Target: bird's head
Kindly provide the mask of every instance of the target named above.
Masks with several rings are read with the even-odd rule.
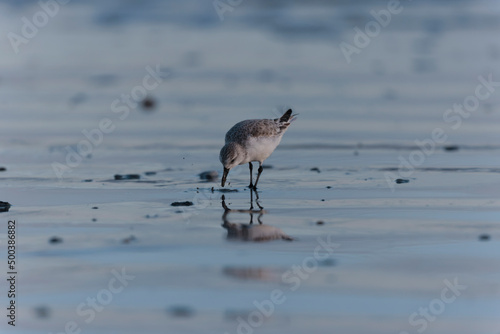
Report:
[[[245,157],[242,151],[241,146],[235,143],[228,143],[221,149],[219,158],[224,168],[224,171],[221,183],[221,186],[224,187],[228,173],[232,168],[241,164]]]

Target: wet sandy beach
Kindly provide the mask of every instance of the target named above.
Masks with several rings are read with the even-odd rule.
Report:
[[[7,333],[491,333],[500,332],[500,273],[498,269],[500,200],[499,64],[500,46],[498,38],[500,8],[494,1],[460,2],[452,10],[447,2],[404,3],[405,9],[348,63],[338,45],[343,41],[353,43],[354,28],[372,20],[369,11],[385,9],[387,2],[331,3],[318,1],[308,7],[293,1],[286,3],[244,2],[220,20],[211,2],[150,1],[145,5],[113,1],[101,6],[91,2],[67,4],[15,54],[8,40],[2,42],[7,51],[0,62],[0,94],[2,102],[0,126],[0,200],[12,204],[8,212],[1,212],[3,268],[7,268],[8,221],[16,221],[16,327],[10,326],[4,314],[0,331]],[[226,189],[221,191],[220,180],[203,181],[198,174],[207,171],[223,172],[218,156],[226,132],[234,123],[247,118],[274,118],[287,106],[300,114],[266,164],[256,195],[248,190],[248,167],[240,166],[230,172]],[[20,31],[23,16],[30,17],[40,9],[34,1],[20,5],[1,1],[1,31]],[[2,308],[9,306],[8,286],[2,284]],[[129,180],[115,175],[138,175]],[[144,91],[150,100],[144,105]]]

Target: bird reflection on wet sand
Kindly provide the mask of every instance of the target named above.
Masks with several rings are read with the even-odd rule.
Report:
[[[248,210],[236,209],[230,209],[225,202],[225,195],[222,195],[222,206],[224,210],[222,217],[223,222],[222,227],[227,230],[227,240],[237,240],[259,242],[282,239],[281,240],[291,241],[295,239],[287,235],[281,230],[272,226],[263,224],[261,219],[263,215],[267,213],[258,201],[259,199],[258,194],[256,190],[250,190],[250,207]],[[235,223],[231,223],[228,218],[229,213],[248,213],[250,216],[250,220],[249,224]],[[254,209],[253,202],[253,194],[255,191],[256,198],[255,202],[259,209]],[[253,225],[254,214],[258,214],[257,218],[258,224]]]

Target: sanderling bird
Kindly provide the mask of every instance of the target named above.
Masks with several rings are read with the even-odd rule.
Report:
[[[283,135],[292,122],[296,119],[296,115],[292,115],[292,110],[290,109],[279,118],[275,119],[261,119],[245,120],[236,124],[226,133],[224,146],[220,152],[220,160],[223,165],[224,169],[221,186],[224,187],[228,173],[233,167],[247,163],[249,164],[250,174],[250,188],[256,189],[261,174],[263,170],[262,164],[273,152],[280,142]],[[252,161],[259,161],[258,175],[255,184],[252,183]]]

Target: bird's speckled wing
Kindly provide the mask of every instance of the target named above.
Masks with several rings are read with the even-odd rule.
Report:
[[[256,120],[248,120],[242,121],[234,125],[226,134],[225,140],[227,144],[229,142],[234,142],[243,143],[247,141],[250,137],[273,137],[282,135],[284,131],[291,124],[288,122],[280,123],[278,119],[274,120],[268,119],[258,119]]]

